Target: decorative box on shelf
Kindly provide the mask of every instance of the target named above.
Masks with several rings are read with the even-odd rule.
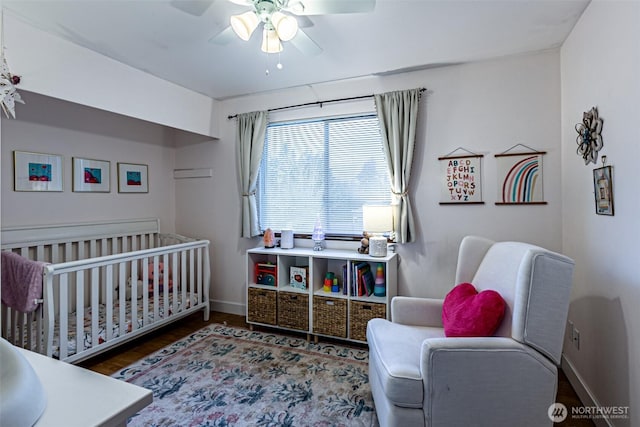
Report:
[[[248,288],[247,313],[247,322],[253,322],[273,325],[277,325],[277,296],[275,290],[256,288]]]
[[[278,326],[307,332],[309,328],[309,295],[296,292],[287,292],[283,291],[278,293]]]
[[[291,266],[290,269],[290,286],[299,289],[308,289],[308,270],[309,270],[308,266]]]
[[[255,283],[258,284],[272,286],[277,286],[277,265],[268,263],[260,263],[255,265]]]

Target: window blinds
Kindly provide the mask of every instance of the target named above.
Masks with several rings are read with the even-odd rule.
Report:
[[[362,204],[389,204],[391,200],[389,178],[377,119],[375,115],[274,123],[268,125],[258,184],[259,217],[262,229],[270,228],[276,230],[291,228],[297,233],[311,233],[318,217],[320,217],[325,233],[336,235],[360,235],[362,231]]]

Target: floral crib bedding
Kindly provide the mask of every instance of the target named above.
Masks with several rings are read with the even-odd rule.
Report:
[[[153,323],[154,319],[155,307],[153,299],[150,299],[148,303],[148,310],[147,321],[145,322],[143,318],[144,313],[141,300],[136,300],[136,313],[135,320],[137,329],[143,327],[145,323]],[[72,355],[76,353],[76,335],[77,327],[76,312],[68,314],[68,323],[67,354]],[[83,350],[92,347],[93,340],[91,328],[92,307],[87,307],[84,312],[83,343]],[[98,334],[98,345],[106,342],[107,338],[106,305],[100,303],[98,317],[99,321]],[[119,320],[120,305],[119,301],[114,301],[112,320],[112,330],[111,339],[118,338],[121,334]],[[163,298],[159,299],[158,312],[158,318],[161,319],[171,316],[174,312],[173,303],[173,295],[169,294],[170,303],[165,314],[165,307]],[[128,300],[125,306],[126,332],[121,335],[125,335],[133,330],[132,317],[133,302]],[[60,351],[60,333],[59,322],[56,321],[53,343],[53,356],[59,359]],[[197,297],[188,295],[185,304],[182,300],[178,301],[177,312],[187,309],[193,304],[197,302]]]

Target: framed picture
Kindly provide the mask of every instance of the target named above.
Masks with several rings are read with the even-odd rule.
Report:
[[[498,183],[498,200],[495,205],[512,205],[545,204],[543,193],[543,176],[542,159],[545,152],[532,151],[523,153],[503,153],[495,155],[496,160]]]
[[[441,179],[440,202],[441,205],[448,204],[483,204],[481,182],[481,162],[483,155],[474,155],[452,156],[446,156],[438,158],[440,162]]]
[[[72,162],[73,168],[73,192],[110,192],[110,162],[100,160],[77,158],[74,157]]]
[[[148,166],[143,164],[118,163],[118,192],[123,193],[148,193]]]
[[[59,192],[63,191],[63,182],[62,167],[63,157],[59,155],[18,151],[14,151],[14,191],[42,191]]]
[[[613,216],[614,214],[613,194],[612,187],[612,166],[603,166],[605,167],[594,169],[593,172],[595,203],[596,214]]]

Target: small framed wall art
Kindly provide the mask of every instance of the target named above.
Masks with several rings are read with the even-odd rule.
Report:
[[[63,157],[59,155],[18,151],[14,151],[14,191],[38,191],[59,192],[63,192],[63,180],[62,169]]]
[[[118,164],[118,193],[148,193],[148,166],[143,164],[119,163]]]
[[[110,192],[110,162],[106,161],[90,159],[78,158],[74,157],[72,162],[73,168],[73,192]]]
[[[614,214],[613,194],[612,181],[612,166],[604,166],[593,170],[595,205],[596,214],[613,216]]]

